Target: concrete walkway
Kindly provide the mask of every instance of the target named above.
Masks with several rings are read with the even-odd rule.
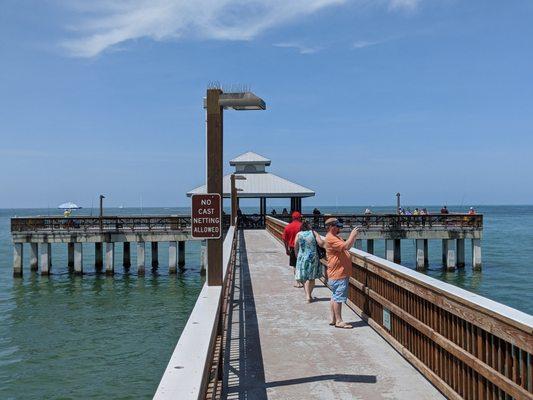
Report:
[[[346,306],[343,310],[344,320],[353,324],[354,329],[344,330],[328,326],[330,291],[317,280],[318,286],[313,293],[319,300],[310,304],[306,303],[303,289],[292,288],[292,272],[288,265],[288,259],[281,244],[265,230],[240,232],[239,243],[239,253],[235,279],[234,299],[229,317],[229,325],[223,394],[225,399],[324,399],[445,399],[440,393],[374,331]]]

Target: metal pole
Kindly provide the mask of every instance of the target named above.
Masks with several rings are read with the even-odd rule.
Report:
[[[218,193],[223,197],[223,127],[223,110],[220,106],[219,98],[222,91],[218,89],[208,89],[206,98],[207,112],[207,193]],[[215,239],[207,240],[207,286],[222,286],[222,277],[223,239]]]
[[[105,197],[104,195],[100,195],[99,210],[99,219],[100,231],[104,230],[103,229],[103,200]]]
[[[401,209],[400,200],[400,196],[401,196],[399,192],[396,194],[397,200],[397,214],[400,214],[400,207]]]
[[[236,197],[237,197],[235,181],[235,175],[231,173],[231,226],[235,226],[235,220],[237,212],[236,205]]]

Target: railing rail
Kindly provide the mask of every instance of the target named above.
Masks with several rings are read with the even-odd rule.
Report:
[[[325,229],[325,220],[331,217],[339,218],[347,228],[352,228],[359,225],[370,230],[394,230],[411,229],[430,228],[434,230],[440,229],[445,230],[456,228],[465,229],[482,229],[483,225],[483,214],[470,215],[466,214],[441,214],[419,215],[379,214],[364,215],[366,214],[337,214],[327,215],[303,214],[303,218],[311,222],[314,228],[321,230]],[[290,223],[291,218],[290,215],[276,215],[270,217]]]
[[[350,252],[352,259],[348,305],[364,319],[384,338],[450,399],[533,399],[533,320],[532,316],[498,303],[359,250],[353,248]],[[266,227],[275,237],[280,238],[286,222],[267,216]]]
[[[17,217],[11,218],[11,233],[64,233],[133,232],[153,232],[187,230],[191,227],[191,215],[164,215],[162,216],[105,216],[101,218],[90,216],[62,217],[58,216],[46,217]],[[223,215],[223,226],[229,227],[229,215]]]
[[[223,246],[223,286],[209,286],[205,283],[180,337],[154,396],[154,400],[168,400],[172,399],[191,400],[219,398],[221,387],[222,367],[227,319],[231,300],[234,269],[236,259],[237,229],[229,227]]]

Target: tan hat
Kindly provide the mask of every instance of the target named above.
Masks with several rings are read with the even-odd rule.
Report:
[[[331,217],[333,218],[329,218],[325,221],[325,225],[328,226],[333,225],[337,226],[341,228],[343,227],[343,225],[337,218]]]

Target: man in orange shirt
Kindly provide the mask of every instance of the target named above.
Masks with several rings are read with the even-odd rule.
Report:
[[[295,274],[296,260],[296,255],[294,250],[295,242],[295,238],[297,234],[301,228],[301,213],[295,210],[292,214],[292,222],[285,227],[282,235],[282,239],[285,245],[286,253],[289,257],[289,265],[293,267],[293,271]],[[295,281],[294,287],[303,287],[302,283],[298,281]]]
[[[346,241],[342,240],[339,236],[340,231],[344,225],[335,218],[330,218],[325,221],[327,229],[327,234],[325,240],[325,245],[328,263],[328,267],[327,271],[328,277],[328,283],[332,290],[332,295],[330,303],[331,311],[331,320],[330,325],[340,328],[350,329],[352,326],[344,322],[341,315],[342,305],[347,299],[349,275],[352,267],[351,258],[348,250],[352,248],[359,232],[359,227],[354,228]]]

